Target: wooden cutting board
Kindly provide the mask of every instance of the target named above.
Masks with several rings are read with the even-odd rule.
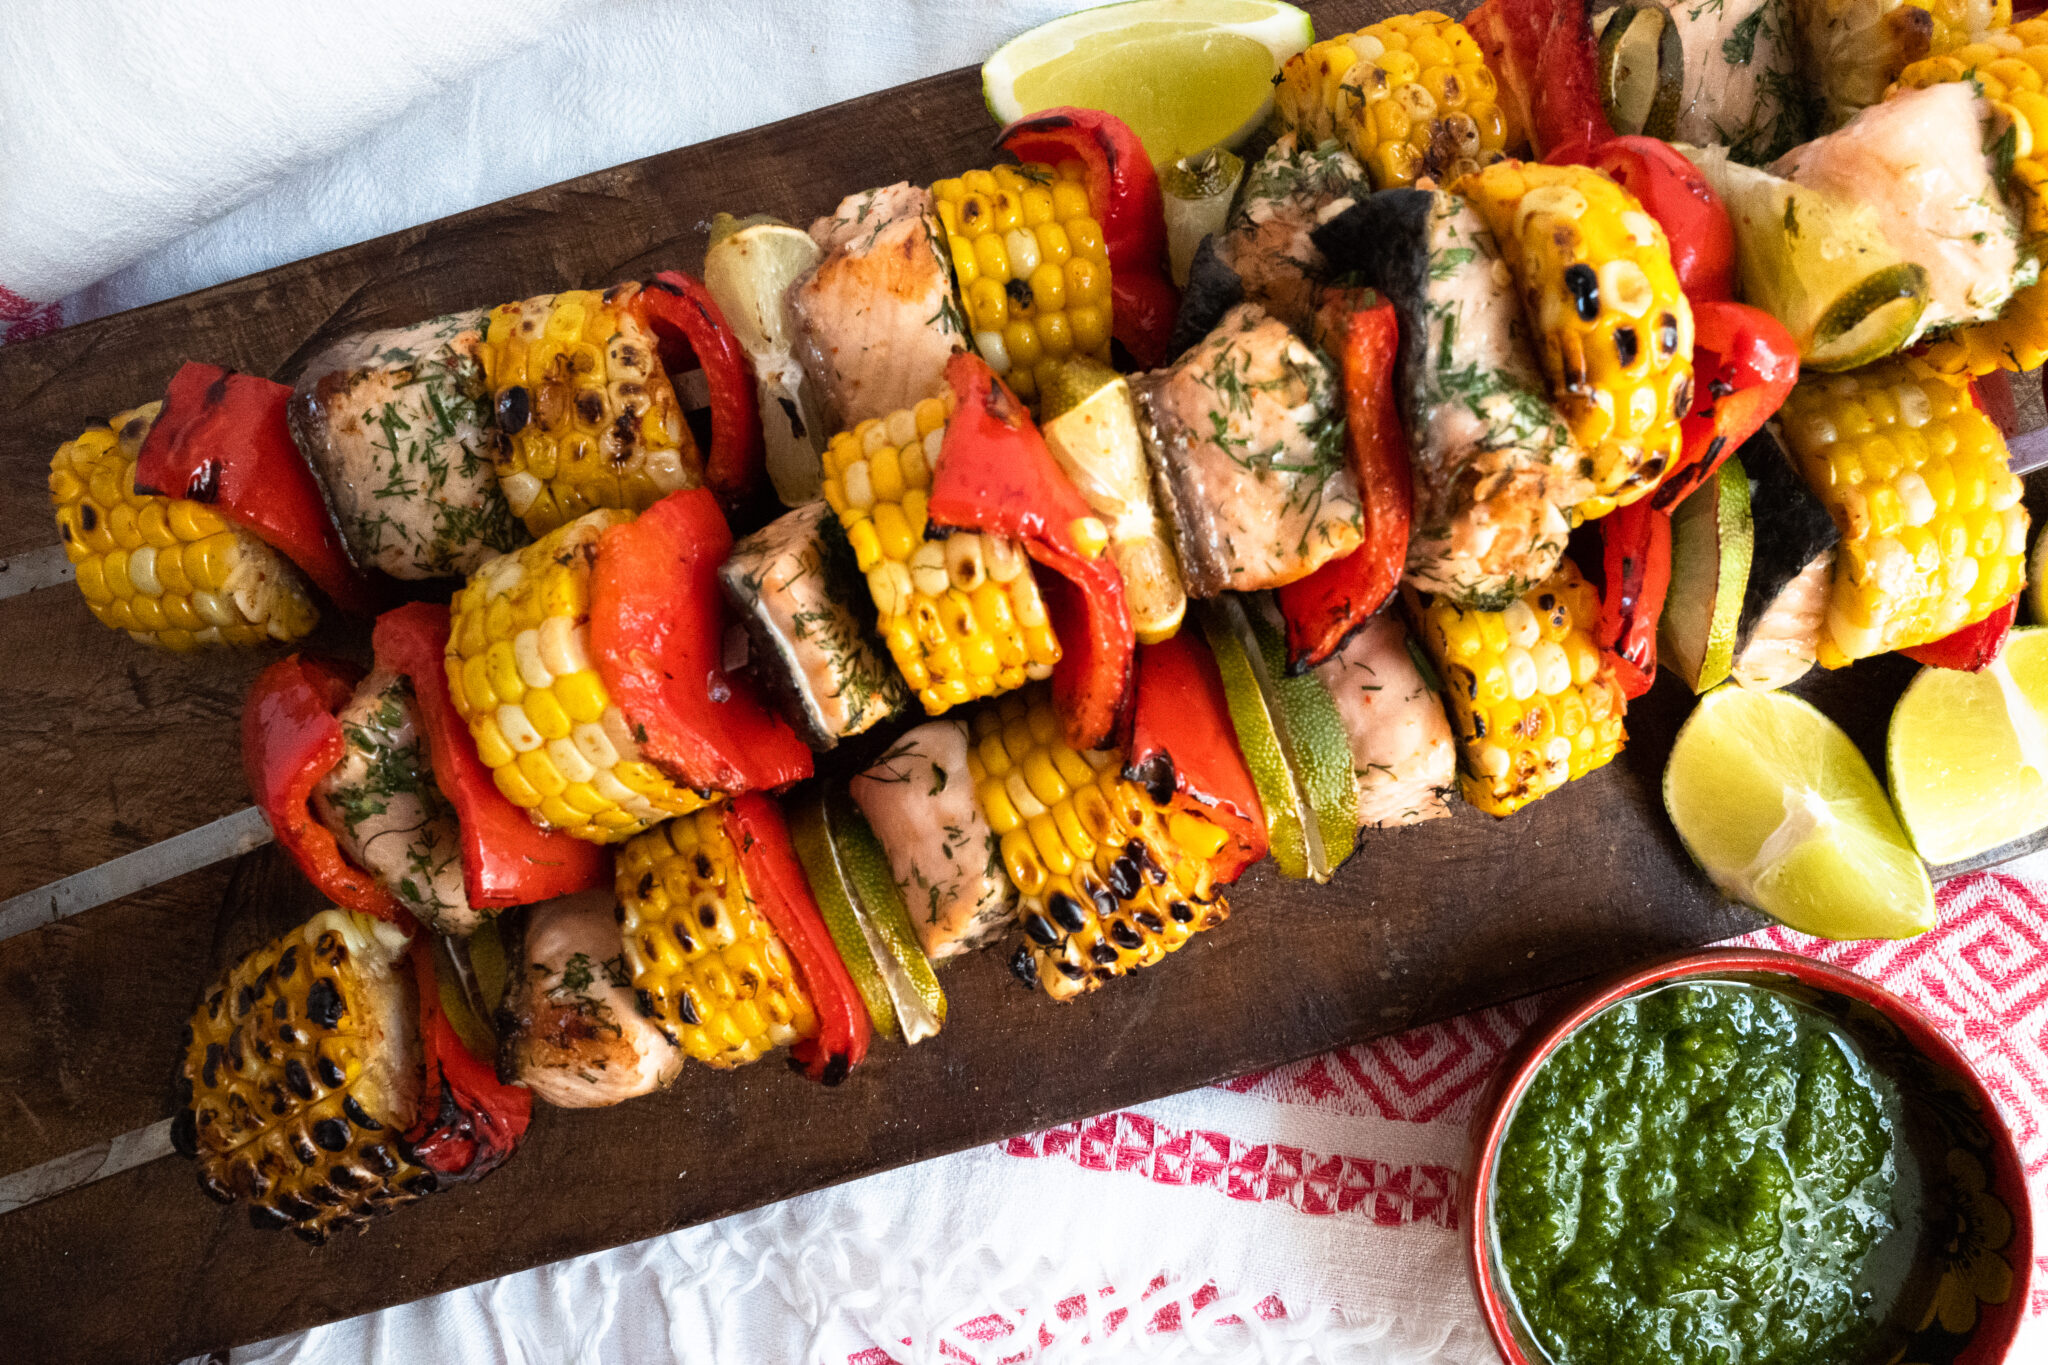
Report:
[[[189,1164],[169,1157],[0,1217],[0,1358],[61,1362],[174,1361],[662,1233],[858,1176],[1230,1077],[1744,931],[1760,921],[1720,900],[1688,861],[1661,812],[1658,775],[1691,697],[1669,677],[1629,712],[1630,747],[1616,763],[1504,823],[1461,807],[1453,819],[1363,837],[1361,851],[1327,888],[1280,881],[1265,863],[1232,891],[1233,918],[1151,972],[1064,1007],[1017,988],[994,951],[946,971],[952,1021],[942,1036],[913,1050],[884,1045],[838,1090],[821,1090],[771,1062],[728,1075],[692,1066],[673,1090],[605,1111],[539,1110],[524,1151],[483,1184],[432,1199],[319,1249],[249,1225],[199,1194]],[[989,161],[993,133],[973,70],[961,70],[739,135],[656,157],[0,351],[0,564],[55,544],[44,488],[49,453],[90,421],[156,396],[187,357],[288,378],[319,345],[340,334],[567,287],[600,285],[673,266],[698,269],[714,211],[769,212],[803,224],[851,191],[904,178],[920,182]],[[0,598],[0,902],[246,807],[235,738],[241,695],[272,652],[167,657],[98,627],[68,585]],[[257,904],[311,899],[274,848],[218,864],[0,942],[0,1176],[164,1119],[180,1028],[215,966],[217,926]],[[1886,716],[1911,667],[1887,658],[1801,686],[1879,760]],[[1320,33],[1341,32],[1394,10],[1382,2],[1312,5]],[[314,647],[366,657],[364,629],[325,625]]]

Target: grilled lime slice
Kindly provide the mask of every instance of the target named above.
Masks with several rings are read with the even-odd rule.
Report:
[[[1326,881],[1353,851],[1358,827],[1355,778],[1348,739],[1334,701],[1314,673],[1292,676],[1287,674],[1284,636],[1269,599],[1228,596],[1203,604],[1203,628],[1218,659],[1233,720],[1267,812],[1270,844],[1283,875]]]
[[[876,1033],[890,1039],[901,1035],[897,1011],[876,950],[871,946],[859,913],[854,886],[835,849],[821,796],[816,790],[789,804],[788,815],[791,839],[830,935],[858,990]]]
[[[1034,28],[999,48],[982,67],[986,106],[1002,124],[1043,109],[1064,105],[1107,111],[1122,119],[1140,137],[1156,166],[1222,143],[1235,146],[1261,127],[1271,107],[1271,87],[1284,62],[1313,42],[1313,22],[1303,10],[1276,0],[1129,0],[1076,12]]]
[[[1713,480],[1688,494],[1673,513],[1670,582],[1658,629],[1659,658],[1698,692],[1710,690],[1730,676],[1754,544],[1749,482],[1741,461],[1731,458],[1718,470]]]
[[[2048,526],[2036,532],[2028,568],[2027,605],[2036,624],[2048,625]]]
[[[1233,726],[1259,796],[1268,827],[1269,848],[1283,877],[1304,878],[1311,875],[1306,832],[1310,823],[1306,800],[1286,759],[1274,706],[1260,685],[1248,642],[1249,626],[1242,626],[1242,610],[1234,599],[1216,599],[1198,604],[1198,619],[1218,665]]]
[[[1662,5],[1626,3],[1605,15],[1598,46],[1598,69],[1603,106],[1616,133],[1641,134],[1667,139],[1674,135],[1683,86],[1684,61],[1680,34]]]
[[[1920,670],[1893,711],[1888,735],[1887,764],[1892,800],[1921,857],[1938,864],[1962,860],[2048,827],[2048,628],[2030,627],[2014,631],[1999,658],[1977,673],[1931,667]]]
[[[1834,939],[1905,938],[1932,928],[1936,917],[1931,884],[1876,776],[1848,736],[1814,706],[1782,692],[1750,691],[1730,683],[1704,696],[1677,736],[1662,779],[1667,812],[1690,854],[1725,894],[1763,910],[1797,931]]]
[[[842,789],[826,804],[826,815],[832,843],[850,887],[869,947],[882,967],[882,975],[909,1043],[915,1043],[938,1032],[946,1019],[947,1001],[933,968],[920,943],[885,851],[861,811]]]
[[[1927,300],[1926,271],[1903,260],[1884,236],[1875,208],[1848,202],[1728,159],[1725,148],[1683,148],[1727,206],[1736,237],[1740,291],[1745,301],[1776,316],[1800,345],[1803,367],[1836,372],[1871,363],[1915,341]]]

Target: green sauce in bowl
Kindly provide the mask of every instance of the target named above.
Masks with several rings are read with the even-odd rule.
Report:
[[[1674,982],[1622,1000],[1574,1031],[1536,1071],[1514,1112],[1498,1157],[1492,1196],[1493,1234],[1500,1264],[1529,1333],[1556,1365],[1671,1362],[1675,1365],[1835,1365],[1878,1356],[1901,1315],[1918,1243],[1918,1170],[1895,1084],[1872,1068],[1856,1038],[1835,1018],[1791,992],[1738,980]]]

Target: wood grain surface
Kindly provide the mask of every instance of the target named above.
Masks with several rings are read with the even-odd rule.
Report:
[[[1328,888],[1282,882],[1265,863],[1232,890],[1233,918],[1154,970],[1063,1007],[1017,988],[993,951],[946,971],[951,1023],[916,1050],[884,1045],[837,1090],[821,1090],[771,1062],[728,1075],[692,1065],[671,1091],[605,1111],[539,1110],[524,1151],[482,1185],[439,1196],[316,1250],[203,1199],[186,1162],[166,1158],[0,1218],[0,1360],[174,1361],[660,1233],[866,1174],[1229,1077],[1740,932],[1760,922],[1716,897],[1679,848],[1658,800],[1661,764],[1692,697],[1668,675],[1629,714],[1630,746],[1616,763],[1503,823],[1461,806],[1453,819],[1363,837],[1361,851]],[[855,189],[987,163],[993,131],[970,69],[606,172],[0,351],[0,559],[55,539],[43,485],[49,452],[91,420],[153,397],[187,357],[288,378],[314,347],[348,331],[676,266],[697,269],[714,211],[769,212],[803,224]],[[98,627],[68,586],[0,600],[0,899],[201,824],[247,804],[234,736],[241,695],[270,654],[164,657]],[[211,868],[0,944],[0,1174],[163,1118],[179,1030],[226,945],[258,918],[314,909],[310,892],[273,848]],[[1801,686],[1874,756],[1908,664],[1887,658]],[[1394,10],[1382,3],[1310,5],[1324,34]],[[325,625],[314,646],[362,656],[362,627]]]

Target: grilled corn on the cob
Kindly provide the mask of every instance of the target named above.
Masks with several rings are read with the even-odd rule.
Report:
[[[211,990],[190,1021],[178,1081],[180,1110],[173,1122],[173,1144],[198,1160],[201,1187],[221,1202],[248,1201],[253,1225],[290,1228],[310,1242],[434,1190],[437,1178],[415,1162],[401,1135],[415,1120],[419,1094],[419,1048],[402,930],[366,917],[329,909],[243,959]]]
[[[1466,609],[1439,595],[1419,612],[1422,638],[1446,685],[1459,742],[1462,794],[1476,807],[1501,818],[1608,762],[1623,748],[1625,699],[1611,664],[1602,656],[1591,631],[1599,610],[1596,593],[1567,558],[1551,576],[1500,611]]]
[[[1354,33],[1322,40],[1287,61],[1276,87],[1274,104],[1284,127],[1294,130],[1307,147],[1337,139],[1367,168],[1377,189],[1408,187],[1425,175],[1445,184],[1519,150],[1526,139],[1509,126],[1496,81],[1475,41],[1460,23],[1439,12],[1427,11],[1391,17]]]
[[[494,462],[506,501],[536,538],[593,508],[644,510],[665,494],[701,483],[702,462],[658,354],[655,339],[630,306],[639,286],[627,283],[604,292],[577,290],[501,305],[490,312],[480,349],[496,422]]]
[[[1041,385],[1053,365],[1073,354],[1108,363],[1113,321],[1108,253],[1079,160],[1052,166],[1036,163],[974,171],[935,183],[932,187],[976,349],[1019,397],[1035,407]]]
[[[135,492],[136,456],[162,404],[154,403],[115,416],[109,425],[93,427],[59,448],[52,459],[48,484],[63,547],[90,610],[107,627],[126,631],[136,641],[182,652],[213,644],[251,646],[270,640],[291,641],[310,633],[319,614],[297,569],[271,547],[199,502]]]
[[[2048,73],[2048,19],[2035,19],[1977,34],[1970,42],[1934,47],[1936,54],[1907,66],[1899,78],[1898,88],[1924,87],[1948,82],[1973,81],[2011,125],[2013,142],[2011,189],[2020,215],[2022,239],[2037,245],[2048,236],[2048,92],[2043,89]],[[2048,362],[2048,280],[2018,291],[1997,319],[1958,328],[1925,347],[1925,359],[1941,372],[1979,375],[2000,369],[2024,372]],[[1941,0],[1937,12],[1959,1]]]
[[[587,513],[529,546],[486,562],[454,597],[446,666],[452,696],[501,792],[539,823],[597,843],[619,842],[668,817],[699,809],[708,798],[676,785],[643,757],[632,730],[592,661],[589,645],[590,572],[602,531],[634,514],[610,509]]]
[[[664,1023],[689,1055],[714,1067],[731,1068],[817,1032],[816,1012],[784,945],[755,905],[718,808],[679,817],[633,838],[620,851],[615,875],[626,961],[642,1011]]]
[[[1556,403],[1591,465],[1594,495],[1574,510],[1582,521],[1596,518],[1651,492],[1681,452],[1680,422],[1691,405],[1693,329],[1691,310],[1677,281],[1665,232],[1626,189],[1590,168],[1501,161],[1463,179],[1457,187],[1485,218],[1516,276]]]
[[[875,602],[878,629],[902,674],[930,714],[1048,677],[1061,652],[1023,548],[1007,537],[956,532],[942,539],[927,539],[926,505],[931,477],[955,399],[948,394],[861,424],[832,438],[823,458],[823,492],[847,536]]]
[[[1011,960],[1014,973],[1057,999],[1067,999],[1138,968],[1152,965],[1228,915],[1228,904],[1213,883],[1209,861],[1228,837],[1222,829],[1194,815],[1158,805],[1140,785],[1123,778],[1121,757],[1113,751],[1077,752],[1064,742],[1058,714],[1047,697],[1012,697],[975,715],[968,765],[978,799],[998,842],[1000,857],[1021,898],[1019,914],[1028,940]]]
[[[1854,659],[1932,642],[1990,614],[2024,585],[2028,520],[2020,480],[2009,471],[2006,443],[1994,423],[1974,405],[1965,380],[1933,373],[1911,361],[1896,361],[1840,375],[1805,377],[1788,398],[1779,419],[1797,466],[1842,531],[1818,658],[1825,667],[1840,667]]]

